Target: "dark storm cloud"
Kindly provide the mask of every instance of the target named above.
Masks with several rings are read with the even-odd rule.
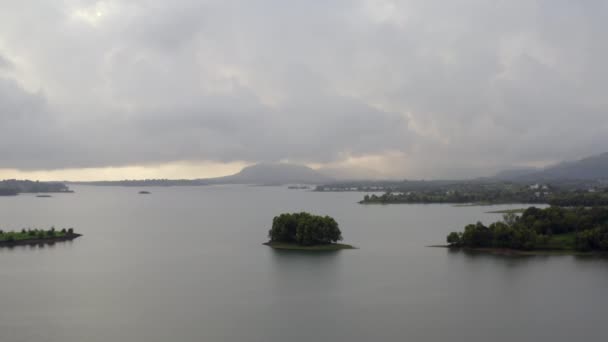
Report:
[[[574,158],[602,151],[608,144],[608,104],[603,93],[608,68],[604,66],[608,51],[604,36],[608,11],[604,2],[534,1],[334,1],[295,2],[275,1],[67,1],[34,6],[26,1],[10,3],[0,15],[0,127],[3,167],[34,169],[161,163],[182,160],[248,161],[252,162],[285,160],[316,163],[336,162],[349,157],[390,154],[395,159],[393,167],[410,176],[462,176],[482,174],[512,165]]]

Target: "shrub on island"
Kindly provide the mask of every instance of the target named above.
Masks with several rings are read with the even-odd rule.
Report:
[[[282,214],[274,218],[272,228],[269,233],[270,242],[276,242],[293,243],[305,246],[334,243],[343,239],[337,221],[327,215],[323,217],[304,212],[299,213],[286,214]]]
[[[304,212],[298,213],[287,213],[274,217],[272,227],[268,233],[270,240],[267,244],[272,247],[281,249],[320,250],[328,250],[353,248],[353,246],[336,243],[342,240],[342,235],[337,222],[332,218],[328,216],[319,216]]]

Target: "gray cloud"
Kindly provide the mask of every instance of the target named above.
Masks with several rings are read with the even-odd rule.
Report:
[[[574,158],[601,152],[608,146],[608,104],[602,91],[607,74],[608,47],[604,38],[608,8],[604,2],[530,1],[491,2],[474,0],[450,1],[312,1],[295,3],[275,0],[259,1],[178,1],[169,2],[73,1],[30,6],[25,2],[11,2],[0,15],[0,68],[11,71],[0,78],[0,135],[3,166],[29,169],[128,165],[182,160],[251,161],[288,160],[315,163],[339,162],[345,158],[399,153],[401,160],[395,160],[393,174],[414,177],[460,177],[485,174],[513,165]]]
[[[3,56],[0,53],[0,70],[4,70],[13,68],[12,67],[12,63]]]

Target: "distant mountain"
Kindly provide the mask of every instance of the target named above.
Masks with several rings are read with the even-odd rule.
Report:
[[[229,176],[199,180],[200,182],[208,184],[245,184],[268,185],[301,184],[320,184],[334,181],[334,179],[306,166],[293,164],[281,163],[262,163],[246,167],[236,174]]]
[[[504,177],[505,173],[502,173],[502,178],[499,177],[501,173],[497,174],[496,178],[520,181],[540,181],[569,180],[608,180],[608,153],[604,153],[575,161],[564,162],[538,170],[532,170],[518,174],[512,172],[511,177]]]
[[[510,180],[530,174],[539,171],[539,169],[535,168],[517,168],[513,169],[510,169],[501,171],[496,174],[493,178],[496,178],[502,180]]]
[[[222,177],[189,180],[185,179],[174,180],[168,179],[123,180],[119,181],[72,182],[72,184],[81,184],[103,186],[132,186],[136,187],[159,186],[197,186],[223,184],[241,184],[264,185],[305,184],[321,184],[336,181],[331,177],[323,174],[306,166],[293,164],[281,163],[262,163],[246,167],[236,174]]]

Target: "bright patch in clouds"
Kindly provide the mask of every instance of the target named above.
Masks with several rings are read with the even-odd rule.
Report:
[[[97,26],[107,16],[114,10],[116,10],[116,6],[112,3],[104,1],[98,1],[93,4],[86,7],[79,8],[71,10],[71,16],[73,19],[85,22],[93,26]]]
[[[137,166],[111,167],[47,170],[25,171],[10,169],[0,169],[0,179],[34,179],[44,181],[61,181],[65,180],[76,181],[113,180],[138,179],[190,179],[218,177],[233,174],[239,171],[249,164],[241,162],[224,163],[204,162],[176,162],[157,165]]]

